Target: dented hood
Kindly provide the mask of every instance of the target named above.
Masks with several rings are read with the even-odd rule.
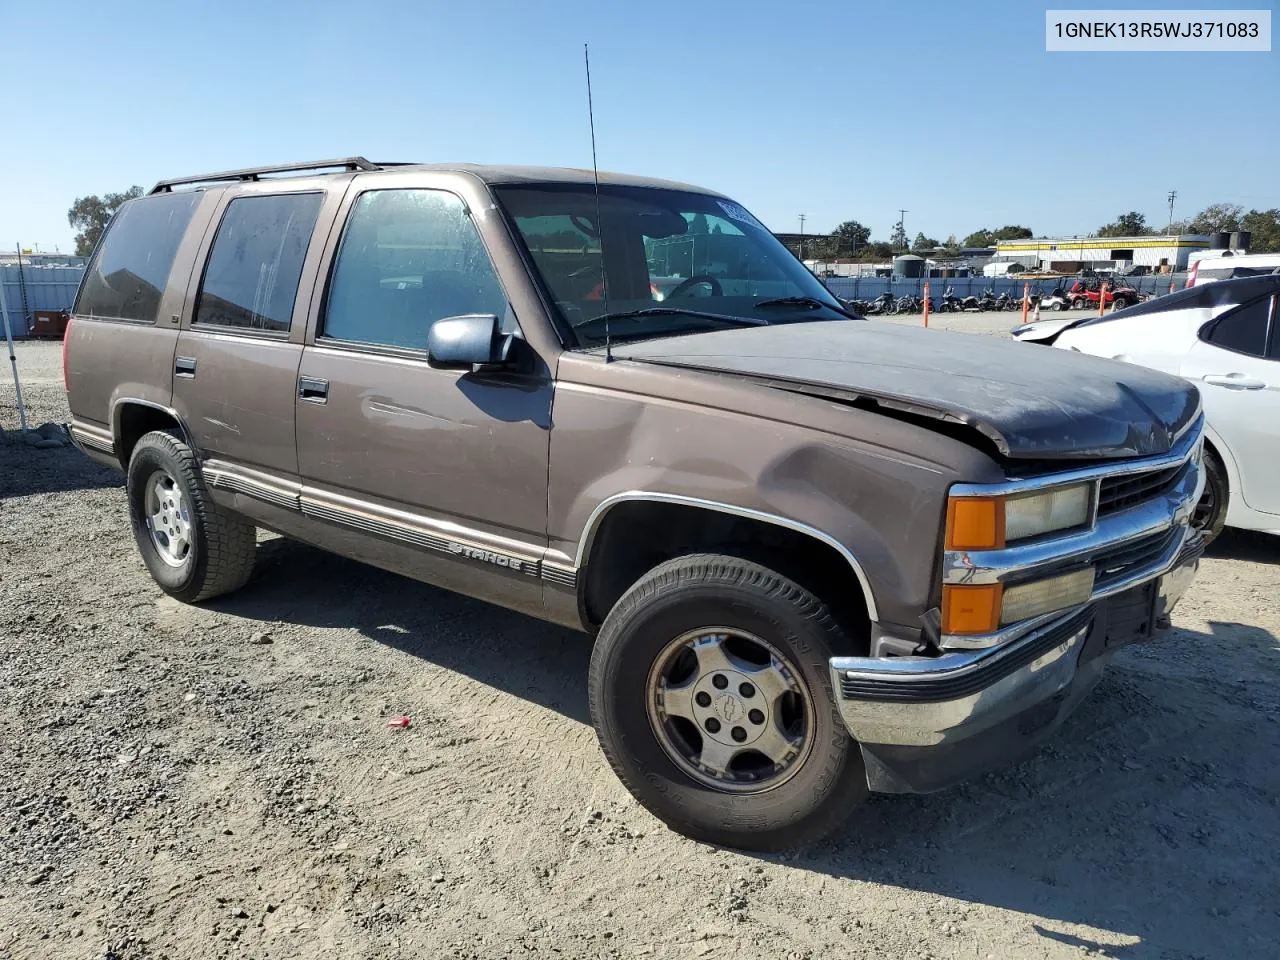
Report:
[[[1106,458],[1165,454],[1198,416],[1200,404],[1196,389],[1184,380],[1130,364],[993,338],[873,322],[833,321],[750,327],[619,345],[613,349],[614,357],[753,378],[784,389],[847,400],[863,400],[921,415],[969,424],[991,439],[1005,456],[1016,458]]]

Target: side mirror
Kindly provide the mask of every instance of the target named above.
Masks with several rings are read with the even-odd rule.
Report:
[[[501,333],[499,318],[495,315],[473,314],[440,319],[431,326],[428,336],[428,361],[431,366],[441,368],[463,368],[472,369],[478,366],[497,366],[509,363],[513,354],[513,335]]]

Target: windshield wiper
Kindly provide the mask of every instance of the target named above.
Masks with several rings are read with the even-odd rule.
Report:
[[[814,297],[802,296],[792,296],[764,300],[752,305],[756,308],[776,306],[797,306],[811,309],[826,308],[855,319],[862,319],[860,316],[840,306],[826,302]]]
[[[591,324],[649,316],[687,316],[735,325],[746,326],[756,326],[767,325],[767,321],[758,318],[720,314],[711,312],[674,307],[652,307],[598,315],[578,324],[577,328]]]

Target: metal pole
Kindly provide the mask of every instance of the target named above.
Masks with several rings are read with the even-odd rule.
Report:
[[[19,414],[21,431],[25,434],[28,430],[24,404],[16,362],[16,358],[10,325],[9,314],[3,288],[3,282],[0,280],[0,314],[2,314],[5,334],[15,387],[16,398]]]

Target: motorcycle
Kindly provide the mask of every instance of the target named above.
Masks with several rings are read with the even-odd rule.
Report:
[[[892,293],[887,291],[870,301],[863,301],[865,309],[859,311],[864,315],[891,315],[896,312],[897,302]]]
[[[993,311],[999,309],[996,305],[997,299],[993,289],[989,287],[983,291],[978,301],[978,310],[984,312]]]
[[[961,298],[956,296],[952,287],[948,286],[945,290],[940,303],[935,308],[941,312],[961,312],[963,309]]]

